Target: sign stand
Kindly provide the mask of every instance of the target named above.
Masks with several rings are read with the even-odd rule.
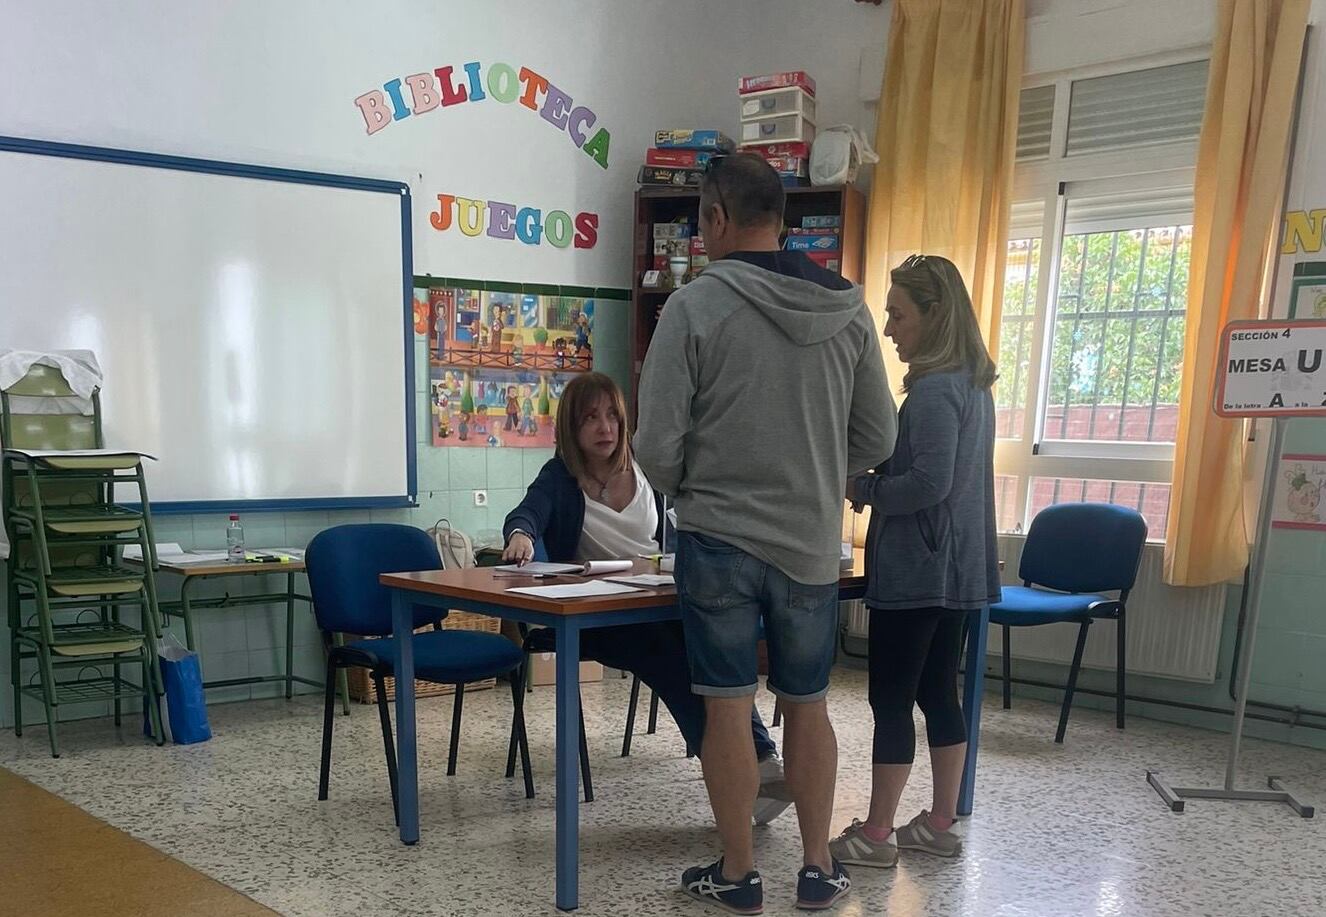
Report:
[[[1277,802],[1288,804],[1300,817],[1311,818],[1314,814],[1313,806],[1300,802],[1281,782],[1278,776],[1267,777],[1268,790],[1241,790],[1235,788],[1236,770],[1238,763],[1260,611],[1267,554],[1267,539],[1270,534],[1275,490],[1275,478],[1283,445],[1285,420],[1276,417],[1272,422],[1272,434],[1259,512],[1258,531],[1250,582],[1252,593],[1246,627],[1247,641],[1240,668],[1230,744],[1223,787],[1173,787],[1158,773],[1147,770],[1147,780],[1174,813],[1184,812],[1185,799],[1212,799]]]

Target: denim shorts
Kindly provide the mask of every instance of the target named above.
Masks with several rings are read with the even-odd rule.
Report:
[[[679,531],[675,573],[693,692],[714,697],[739,697],[755,694],[758,684],[758,641],[763,637],[767,642],[769,665],[768,687],[775,695],[790,702],[815,702],[826,695],[835,654],[838,613],[838,584],[808,585],[793,581],[778,569],[722,541],[699,533]]]

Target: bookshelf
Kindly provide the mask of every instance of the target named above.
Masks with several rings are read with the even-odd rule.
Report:
[[[631,344],[631,382],[630,403],[633,414],[638,395],[640,371],[657,321],[657,313],[674,289],[642,288],[641,281],[645,270],[653,265],[653,224],[673,221],[681,217],[695,218],[699,204],[698,189],[640,188],[635,195],[632,298],[629,336]],[[841,275],[858,284],[862,281],[865,208],[865,196],[851,184],[834,186],[786,188],[785,226],[800,226],[802,218],[809,215],[840,215],[842,219],[841,250]]]

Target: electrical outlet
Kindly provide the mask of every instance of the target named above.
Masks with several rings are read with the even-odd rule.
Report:
[[[477,490],[473,492],[474,507],[486,507],[488,504],[488,493],[484,490]]]

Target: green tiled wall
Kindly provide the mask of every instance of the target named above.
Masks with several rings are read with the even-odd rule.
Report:
[[[522,499],[524,488],[553,453],[547,449],[497,448],[435,448],[429,444],[426,354],[423,339],[416,341],[416,366],[418,506],[406,509],[323,512],[253,513],[243,515],[246,543],[254,547],[302,547],[320,530],[336,524],[372,521],[430,526],[442,516],[478,541],[487,533],[499,538],[504,517]],[[206,680],[274,673],[283,668],[285,641],[284,606],[200,612],[197,617],[199,650]],[[595,312],[596,365],[623,385],[628,383],[627,328],[628,302],[600,300]],[[187,549],[224,548],[227,517],[223,514],[157,515],[154,519],[157,542],[178,542]],[[296,672],[320,679],[323,665],[320,638],[305,604],[299,603],[294,643]],[[14,725],[5,610],[0,594],[0,628],[5,634],[4,652],[0,654],[0,728]],[[276,684],[210,690],[209,703],[278,695],[284,687]],[[61,720],[107,714],[104,704],[62,707]],[[274,591],[284,587],[278,577],[252,577],[241,581],[251,591]],[[164,599],[178,596],[178,583],[162,575],[158,587]],[[24,722],[36,723],[42,720],[40,704],[26,700]],[[474,507],[474,490],[488,491],[488,506]],[[219,590],[227,587],[215,581],[202,584],[208,589]],[[183,641],[182,625],[176,623],[172,628]]]

